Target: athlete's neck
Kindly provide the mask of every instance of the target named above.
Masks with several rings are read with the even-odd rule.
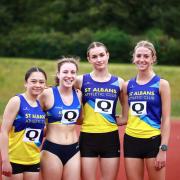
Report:
[[[99,71],[101,72],[96,71],[92,71],[90,74],[93,80],[100,82],[105,82],[110,80],[111,76],[111,74],[107,71]]]
[[[63,95],[67,96],[72,94],[72,87],[65,87],[67,88],[60,86],[58,86],[58,90],[61,95]]]
[[[136,80],[138,84],[143,84],[141,85],[145,84],[151,80],[155,75],[156,74],[152,71],[147,71],[149,72],[139,72],[137,75]]]
[[[23,94],[23,95],[27,102],[32,106],[36,106],[37,105],[36,100],[37,100],[37,96],[33,96],[31,95],[27,92],[26,92],[24,93]]]
[[[62,88],[64,87],[60,86],[59,85],[58,90],[60,94],[60,96],[62,100],[65,105],[71,105],[73,101],[72,87],[66,88]]]

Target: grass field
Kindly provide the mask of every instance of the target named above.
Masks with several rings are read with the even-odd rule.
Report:
[[[20,93],[24,91],[24,85],[23,87],[24,79],[24,75],[28,68],[32,67],[33,66],[38,66],[42,68],[47,72],[48,78],[48,85],[53,85],[54,83],[54,78],[56,71],[56,61],[44,60],[33,59],[13,58],[0,58],[0,116],[2,116],[3,111],[8,99],[18,93]],[[168,66],[163,66],[155,65],[154,68],[156,73],[160,75],[162,77],[168,80],[170,83],[172,95],[172,113],[171,113],[173,118],[178,117],[176,118],[180,117],[180,87],[178,84],[180,81],[180,67]],[[118,76],[123,77],[123,79],[127,80],[134,76],[135,76],[136,72],[135,66],[130,64],[110,64],[109,69],[111,73]],[[79,74],[91,72],[91,65],[87,63],[81,62],[80,65],[80,70]]]

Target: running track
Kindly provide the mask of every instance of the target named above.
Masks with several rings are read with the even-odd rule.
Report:
[[[171,122],[171,133],[169,145],[169,149],[167,155],[167,159],[166,176],[166,180],[180,180],[180,121],[175,120]],[[121,162],[118,176],[118,180],[126,180],[124,168],[123,157],[121,157]],[[124,131],[124,127],[120,127],[119,129],[121,142],[121,150],[122,148],[122,140]],[[145,179],[143,180],[148,180],[146,171],[145,173]],[[99,174],[98,172],[97,179],[99,180]],[[1,171],[0,174],[0,180],[2,180],[1,175]]]

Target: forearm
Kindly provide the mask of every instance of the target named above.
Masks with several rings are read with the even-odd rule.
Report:
[[[7,133],[3,132],[1,132],[0,137],[2,145],[1,148],[1,154],[2,162],[7,161],[9,161],[8,149],[10,148],[8,148],[9,142],[9,138]]]
[[[170,118],[167,118],[162,120],[161,133],[161,144],[165,144],[168,145],[170,134]]]

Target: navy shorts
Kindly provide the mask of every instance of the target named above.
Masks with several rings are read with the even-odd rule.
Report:
[[[148,158],[152,158],[156,157],[159,151],[159,147],[161,143],[161,135],[150,137],[152,138],[138,138],[130,136],[126,134],[124,136],[124,157],[129,158],[143,158],[141,159]]]
[[[54,143],[46,139],[43,145],[42,150],[45,150],[52,153],[58,157],[61,161],[64,166],[68,161],[69,160],[77,153],[79,152],[79,143],[77,142],[73,144],[67,145],[63,145]]]
[[[120,157],[120,143],[118,130],[116,131],[105,133],[89,133],[81,132],[80,134],[80,138],[79,143],[80,147],[81,157],[98,157],[107,158]]]
[[[17,174],[25,172],[39,172],[40,170],[40,163],[31,165],[25,165],[14,163],[11,162],[12,170],[12,174]]]

